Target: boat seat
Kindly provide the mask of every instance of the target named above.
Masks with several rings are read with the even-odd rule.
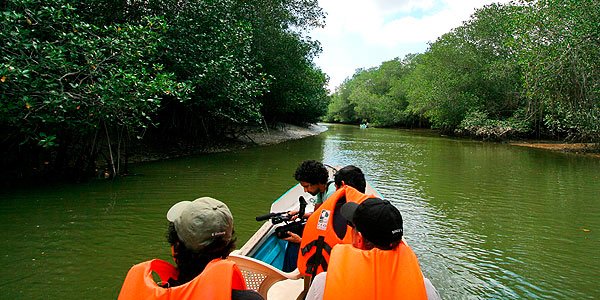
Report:
[[[267,299],[269,289],[276,283],[286,280],[302,282],[304,280],[296,280],[302,278],[300,273],[297,269],[289,273],[284,272],[266,263],[250,257],[233,253],[228,256],[230,260],[234,261],[243,274],[246,284],[248,288],[257,292],[265,299]],[[295,282],[294,285],[298,285]]]

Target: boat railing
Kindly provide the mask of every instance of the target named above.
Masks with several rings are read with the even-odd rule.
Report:
[[[273,230],[273,224],[268,221],[263,223],[263,224],[253,235],[239,250],[235,250],[234,253],[239,254],[237,255],[251,256],[264,241]]]

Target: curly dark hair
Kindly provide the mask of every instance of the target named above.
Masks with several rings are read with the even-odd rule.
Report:
[[[202,251],[195,252],[187,248],[178,236],[175,228],[174,223],[170,222],[168,228],[167,235],[167,239],[170,245],[174,247],[174,257],[178,268],[179,274],[177,279],[169,279],[169,286],[173,287],[184,284],[192,280],[202,272],[208,263],[214,259],[219,258],[225,259],[235,248],[235,244],[236,238],[233,231],[231,240],[225,240],[221,237],[216,237],[213,242],[201,250]]]
[[[342,180],[347,185],[353,187],[359,191],[365,194],[366,186],[366,182],[364,174],[361,169],[353,165],[349,165],[342,168],[335,173],[334,178],[335,183],[338,188],[342,185]]]
[[[300,165],[295,171],[294,178],[299,181],[307,182],[311,184],[326,184],[328,180],[328,172],[326,168],[322,163],[315,160],[304,160]]]

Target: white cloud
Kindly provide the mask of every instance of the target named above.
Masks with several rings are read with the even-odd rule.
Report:
[[[365,68],[377,66],[382,62],[397,57],[402,57],[409,53],[422,52],[426,50],[428,42],[433,42],[441,35],[462,24],[476,9],[497,1],[485,0],[391,0],[319,0],[320,5],[327,14],[325,29],[315,29],[311,35],[322,43],[323,52],[316,62],[331,78],[330,83],[330,90],[337,86],[346,78],[352,76],[357,68]],[[505,3],[510,0],[501,0]]]

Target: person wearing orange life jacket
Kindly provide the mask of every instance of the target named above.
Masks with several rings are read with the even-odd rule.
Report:
[[[366,181],[365,176],[361,169],[353,165],[348,165],[338,170],[337,170],[333,176],[333,181],[327,183],[327,188],[326,193],[322,195],[326,199],[321,199],[321,201],[315,204],[313,212],[307,212],[303,215],[307,219],[312,213],[318,209],[320,205],[327,199],[337,190],[343,186],[348,185],[353,187],[362,193],[365,193],[366,187]],[[300,178],[308,176],[307,168],[305,167],[306,161],[296,170],[295,178]],[[300,243],[301,237],[291,232],[287,233],[296,236],[286,240],[293,242]],[[312,195],[312,194],[301,180],[300,185],[304,187],[304,191]],[[292,220],[295,219],[295,215],[297,215],[298,211],[291,211],[288,213],[292,216]],[[331,187],[335,187],[332,191]]]
[[[235,239],[233,225],[233,218],[229,209],[223,202],[209,197],[205,197],[190,201],[182,201],[172,206],[166,214],[169,222],[168,240],[171,245],[172,254],[177,266],[177,268],[165,261],[156,259],[137,264],[130,269],[125,279],[118,300],[143,299],[186,299],[259,300],[264,299],[257,293],[246,289],[245,281],[240,271],[234,262],[226,259],[229,254],[235,247]],[[155,274],[160,281],[155,283]]]
[[[339,244],[333,248],[328,271],[317,275],[307,294],[306,300],[327,299],[408,299],[423,300],[441,299],[434,287],[431,296],[425,283],[430,281],[424,279],[416,256],[409,246],[402,240],[403,230],[402,218],[400,212],[388,201],[375,198],[370,198],[360,204],[352,203],[347,203],[342,206],[341,214],[352,226],[352,244]]]
[[[322,271],[326,271],[329,259],[331,249],[336,245],[340,243],[351,243],[351,235],[348,225],[344,224],[343,230],[334,230],[334,219],[343,220],[338,212],[340,207],[347,202],[351,202],[360,203],[370,197],[358,191],[354,188],[350,186],[344,186],[339,189],[310,216],[306,223],[301,240],[297,266],[301,274],[313,277]]]
[[[336,244],[343,243],[351,243],[350,229],[344,219],[339,215],[339,209],[345,202],[354,202],[359,203],[372,196],[365,195],[349,185],[345,185],[340,188],[315,211],[307,220],[300,243],[300,247],[298,255],[297,268],[304,277],[304,290],[297,299],[303,299],[307,292],[311,282],[315,275],[319,273],[327,270],[331,250]],[[342,220],[342,228],[335,226],[338,222],[338,220]]]
[[[352,165],[348,165],[336,171],[334,175],[335,190],[337,190],[347,185],[357,189],[359,192],[364,193],[366,188],[366,182],[364,174],[360,168]],[[286,251],[283,270],[289,272],[297,268],[299,249],[300,244],[302,240],[301,236],[292,232],[286,232],[290,236],[283,239],[289,242]],[[339,208],[346,201],[337,201],[333,210],[333,220],[332,227],[338,237],[344,237],[348,231],[347,223],[344,218],[338,217]],[[312,213],[305,214],[305,218],[309,218]],[[294,211],[289,214],[294,214],[297,212]],[[292,251],[296,251],[293,253],[288,253]],[[314,211],[318,210],[317,206]]]
[[[315,209],[319,207],[335,190],[333,183],[328,181],[329,174],[324,164],[315,160],[305,160],[297,167],[293,175],[305,192],[311,195],[310,201],[314,204]],[[282,271],[287,272],[291,272],[296,269],[296,265],[298,256],[299,242],[294,241],[295,237],[300,238],[295,232],[293,239],[283,239],[287,241],[283,264]],[[298,211],[290,211],[291,221],[297,218]],[[308,218],[313,212],[305,212],[304,216],[301,217]]]

